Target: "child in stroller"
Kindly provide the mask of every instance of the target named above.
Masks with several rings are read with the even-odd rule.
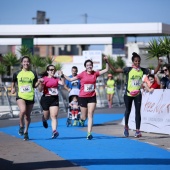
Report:
[[[77,119],[79,111],[78,100],[78,96],[72,96],[72,100],[69,105],[71,108],[70,110],[72,115],[72,119],[74,119],[73,127],[74,126],[78,125],[77,124]]]
[[[80,117],[80,108],[78,104],[78,92],[76,90],[78,89],[75,89],[70,93],[69,98],[69,104],[68,113],[67,126],[72,125],[72,120],[74,120],[73,125],[74,126],[78,125]]]

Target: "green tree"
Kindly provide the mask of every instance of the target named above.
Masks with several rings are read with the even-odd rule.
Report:
[[[45,57],[45,63],[48,64],[53,64],[54,60],[54,58],[55,57],[51,56],[52,57],[49,56]]]
[[[63,65],[60,63],[59,63],[55,64],[56,71],[57,70],[62,70]]]
[[[4,54],[3,60],[4,64],[9,67],[9,75],[12,75],[13,73],[13,66],[17,65],[18,63],[19,65],[19,60],[18,60],[16,55],[10,52],[8,53],[5,55]]]
[[[118,56],[116,62],[117,67],[119,68],[123,68],[125,65],[125,63],[121,56]]]
[[[6,67],[1,61],[0,64],[0,84],[2,84],[2,77],[6,72]]]
[[[165,36],[165,37],[157,39],[153,39],[149,42],[148,53],[147,59],[151,59],[156,57],[157,58],[164,56],[166,56],[169,64],[170,62],[170,56],[169,58],[170,50],[170,38],[169,36]]]
[[[21,46],[21,47],[18,51],[21,55],[22,56],[30,56],[31,54],[29,48],[26,47],[28,46]]]
[[[45,61],[44,60],[44,59],[37,55],[30,55],[31,63],[33,67],[33,68],[38,76],[39,73],[38,70],[39,72],[39,68],[44,68],[46,65]]]
[[[169,64],[170,62],[170,56],[169,58],[170,50],[170,37],[166,36],[161,39],[159,39],[160,47],[163,55],[167,55],[166,56]]]
[[[148,53],[147,59],[151,59],[156,57],[157,58],[161,57],[163,54],[162,47],[161,47],[159,42],[160,40],[159,41],[155,39],[153,39],[149,42]]]

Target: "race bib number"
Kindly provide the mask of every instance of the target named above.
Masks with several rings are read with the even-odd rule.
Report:
[[[108,93],[109,92],[113,92],[114,89],[112,88],[107,88]]]
[[[58,95],[58,90],[55,88],[48,88],[48,91],[50,95]]]
[[[132,80],[132,86],[141,86],[141,81],[139,80]]]
[[[84,87],[84,91],[87,92],[93,92],[94,90],[94,84],[85,84]]]
[[[24,93],[31,92],[31,86],[30,85],[26,85],[24,86],[20,86],[20,92]]]

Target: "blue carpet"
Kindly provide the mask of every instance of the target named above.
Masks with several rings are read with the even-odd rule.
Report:
[[[58,129],[60,136],[56,139],[51,139],[51,126],[47,129],[42,128],[42,122],[31,123],[29,131],[30,142],[31,141],[56,154],[63,158],[90,170],[101,170],[105,169],[109,170],[120,169],[136,169],[140,170],[146,169],[150,170],[154,169],[170,169],[170,152],[160,148],[138,141],[126,138],[117,137],[106,135],[93,133],[93,140],[86,140],[87,133],[85,131],[81,131],[81,127],[66,127],[66,117],[58,120]],[[95,114],[94,119],[94,126],[115,120],[119,120],[123,118],[123,114]],[[18,138],[23,138],[18,135],[18,126],[12,126],[14,127],[0,128],[0,131]],[[113,132],[116,125],[113,125]],[[48,121],[50,126],[51,121]],[[119,133],[121,134],[123,130]]]

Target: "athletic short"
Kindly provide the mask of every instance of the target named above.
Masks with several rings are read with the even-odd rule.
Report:
[[[58,95],[56,96],[47,96],[43,95],[41,98],[40,103],[43,109],[43,110],[48,111],[49,109],[49,107],[54,106],[59,106],[59,100]]]
[[[34,104],[34,99],[32,100],[28,100],[18,97],[16,97],[16,101],[20,99],[24,100],[26,105],[30,105]]]
[[[83,107],[87,108],[88,103],[97,103],[96,96],[92,96],[94,97],[80,97],[78,98],[78,102],[81,107]]]

